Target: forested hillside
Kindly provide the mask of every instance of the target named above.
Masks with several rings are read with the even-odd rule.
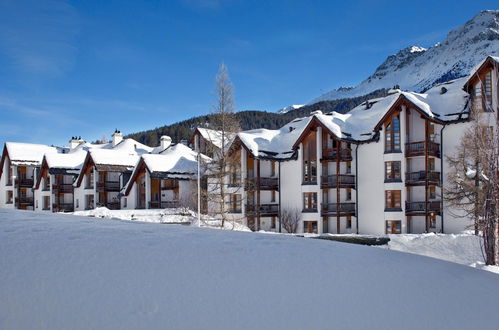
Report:
[[[242,130],[246,130],[258,128],[276,129],[284,125],[293,119],[309,115],[312,111],[321,110],[325,112],[335,111],[341,113],[345,113],[365,101],[369,99],[386,96],[388,89],[380,89],[366,95],[359,97],[328,101],[322,101],[311,105],[307,105],[295,110],[282,114],[263,111],[243,111],[235,113],[238,119]],[[158,146],[161,135],[167,135],[171,137],[174,142],[178,142],[190,139],[193,132],[196,127],[210,127],[210,123],[214,115],[207,115],[195,117],[176,123],[141,132],[135,133],[128,136],[140,142],[150,146]]]

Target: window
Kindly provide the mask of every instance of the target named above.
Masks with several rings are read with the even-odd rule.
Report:
[[[76,199],[76,203],[74,204],[76,204],[76,208],[79,208],[79,199]]]
[[[346,191],[346,200],[350,201],[352,198],[352,190],[351,188],[347,188]]]
[[[435,199],[436,197],[436,190],[435,186],[430,186],[429,189],[429,199]]]
[[[398,115],[392,117],[390,122],[386,124],[385,133],[385,153],[396,152],[400,152],[401,148],[400,147],[400,120]]]
[[[303,142],[303,183],[308,184],[317,184],[317,161],[316,138],[316,131],[311,131],[305,138]]]
[[[307,233],[317,233],[317,221],[304,221],[304,232]]]
[[[127,198],[124,198],[123,201],[123,207],[125,207],[126,209],[127,205]]]
[[[271,163],[271,175],[272,177],[276,176],[276,165],[275,163],[277,162],[273,161]]]
[[[349,160],[346,164],[346,173],[349,174],[351,173],[351,163]]]
[[[7,181],[6,185],[10,186],[12,185],[12,181],[13,171],[11,166],[8,166],[8,174]]]
[[[85,209],[93,209],[94,207],[94,195],[92,194],[85,196]]]
[[[434,229],[436,229],[436,217],[437,216],[433,215],[429,217],[429,228]]]
[[[429,158],[428,161],[428,170],[430,171],[434,171],[435,169],[435,159],[433,158]]]
[[[387,220],[386,223],[386,234],[400,234],[401,232],[401,221],[397,220]]]
[[[86,184],[85,188],[88,189],[90,189],[94,187],[94,174],[92,169],[91,169],[87,172],[86,177]]]
[[[271,191],[271,202],[275,202],[276,200],[276,193],[275,191]]]
[[[241,213],[242,211],[241,205],[242,203],[241,194],[231,194],[229,195],[230,199],[230,205],[229,209],[231,213]]]
[[[401,162],[399,161],[388,161],[386,162],[385,163],[385,182],[391,182],[396,181],[400,182],[401,180]]]
[[[303,193],[303,212],[317,212],[317,193],[307,192],[308,193]]]
[[[271,218],[271,229],[275,229],[276,227],[276,217],[274,216],[272,217]]]
[[[240,166],[236,165],[231,165],[230,168],[229,182],[229,186],[240,186],[241,176]]]
[[[492,101],[492,76],[491,78],[492,71],[490,71],[485,74],[484,82],[483,91],[485,98],[485,106],[484,111],[494,111],[491,109]]]
[[[49,210],[50,208],[50,196],[44,196],[43,199],[43,210]]]
[[[39,202],[40,201],[36,200],[35,207],[37,210],[39,207]]]
[[[13,202],[13,191],[9,190],[8,189],[7,194],[6,203],[8,204],[12,204]]]
[[[352,221],[351,216],[347,216],[346,227],[348,229],[352,227]]]
[[[399,190],[389,190],[385,191],[385,211],[401,211],[401,191]]]

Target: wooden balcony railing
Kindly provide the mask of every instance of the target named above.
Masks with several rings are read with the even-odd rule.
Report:
[[[270,177],[259,177],[261,178],[249,177],[251,178],[246,178],[246,182],[245,187],[246,190],[255,190],[258,188],[261,190],[278,190],[278,178]]]
[[[321,212],[322,216],[332,215],[333,216],[349,216],[347,215],[354,216],[355,214],[355,203],[353,202],[346,202],[344,203],[322,203],[321,206]]]
[[[258,205],[254,204],[247,204],[246,209],[246,213],[249,215],[259,215],[264,217],[273,216],[278,216],[279,210],[279,205],[277,204],[262,204]]]
[[[341,161],[351,161],[352,159],[351,149],[342,149],[333,148],[329,149],[323,149],[322,152],[322,160],[333,161],[337,160],[338,154],[339,153],[340,162]]]
[[[17,178],[15,181],[16,185],[17,185],[20,187],[24,187],[29,188],[33,187],[34,183],[34,179],[32,178]]]
[[[355,188],[355,176],[353,175],[345,174],[341,174],[339,175],[322,175],[321,178],[321,188],[338,188],[336,187],[345,188]]]
[[[69,193],[73,193],[74,189],[72,184],[58,183],[52,185],[52,190],[53,194]]]
[[[426,209],[424,200],[423,202],[406,202],[405,207],[405,211],[406,215],[425,215]],[[427,209],[428,213],[431,213],[440,214],[441,210],[441,202],[439,201],[430,201],[428,202],[427,203]]]
[[[425,154],[425,141],[421,141],[417,142],[414,142],[406,143],[406,149],[405,153],[406,157],[420,156],[424,156]],[[428,144],[428,155],[440,158],[440,146],[439,144],[435,142],[429,141]]]
[[[429,171],[428,173],[424,171],[418,171],[416,172],[410,172],[406,173],[406,185],[424,185],[426,181],[427,175],[428,177],[428,182],[433,185],[439,185],[440,183],[440,172],[433,171]]]
[[[53,213],[54,212],[72,212],[74,211],[74,207],[73,203],[54,203],[52,206]]]
[[[154,209],[159,209],[174,208],[178,208],[179,206],[179,201],[177,200],[173,200],[171,201],[150,201],[149,204],[149,208]]]
[[[15,199],[16,203],[16,204],[25,206],[26,205],[33,205],[34,203],[34,198],[32,197],[18,197]]]
[[[118,192],[120,189],[120,182],[118,181],[106,181],[102,182],[98,182],[97,185],[97,191],[101,192],[104,191]]]

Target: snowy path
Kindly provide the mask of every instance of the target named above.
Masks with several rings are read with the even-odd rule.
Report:
[[[0,210],[0,329],[241,329],[316,329],[323,328],[356,329],[497,329],[499,318],[496,305],[499,294],[499,277],[494,274],[439,260],[377,248],[283,236],[236,232],[181,226],[131,222],[64,215],[40,214],[29,212]]]

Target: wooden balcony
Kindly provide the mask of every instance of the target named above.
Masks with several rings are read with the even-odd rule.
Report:
[[[57,183],[52,185],[52,190],[53,194],[54,194],[73,193],[74,189],[72,184]]]
[[[260,215],[258,216],[265,217],[278,216],[279,210],[279,205],[277,204],[262,204],[258,205],[252,204],[247,204],[246,209],[246,214],[248,215],[255,216]]]
[[[429,171],[427,174],[425,171],[418,171],[416,172],[410,172],[406,173],[406,177],[405,182],[406,186],[416,186],[425,185],[426,179],[428,176],[428,181],[430,185],[439,185],[440,183],[440,172],[433,171]]]
[[[322,160],[325,161],[336,161],[338,158],[338,152],[339,154],[339,160],[342,161],[352,161],[352,158],[351,149],[340,149],[332,148],[330,149],[323,149],[322,152]]]
[[[424,156],[425,154],[425,141],[422,141],[418,142],[414,142],[406,143],[405,156],[407,157]],[[433,142],[429,141],[428,144],[428,155],[440,158],[440,144]]]
[[[249,177],[251,178],[246,178],[245,186],[245,190],[255,190],[258,188],[261,190],[278,190],[279,186],[278,178],[272,177],[259,177],[261,178]]]
[[[98,182],[97,185],[97,191],[100,192],[105,192],[103,191],[110,192],[119,192],[120,190],[120,182],[118,181],[106,181],[102,182]]]
[[[73,203],[58,203],[60,204],[54,203],[52,206],[53,213],[54,212],[74,212],[74,207]]]
[[[406,202],[405,207],[405,214],[408,215],[415,215],[413,216],[423,215],[423,217],[426,213],[425,201],[421,202]],[[433,213],[439,215],[440,215],[441,211],[441,202],[439,201],[429,201],[427,207],[427,214],[429,214]]]
[[[33,206],[34,202],[34,198],[32,197],[17,197],[15,200],[16,204],[20,206]]]
[[[355,176],[353,175],[345,174],[342,174],[338,175],[325,175],[321,176],[321,188],[355,188]]]
[[[355,216],[355,203],[353,202],[346,202],[344,203],[322,203],[321,206],[321,216]]]
[[[178,208],[179,206],[179,201],[177,200],[172,200],[170,201],[150,201],[149,204],[149,208],[152,209],[159,209],[174,208]]]
[[[17,178],[15,181],[16,185],[20,187],[26,188],[30,188],[33,187],[34,183],[34,179],[32,178]]]

